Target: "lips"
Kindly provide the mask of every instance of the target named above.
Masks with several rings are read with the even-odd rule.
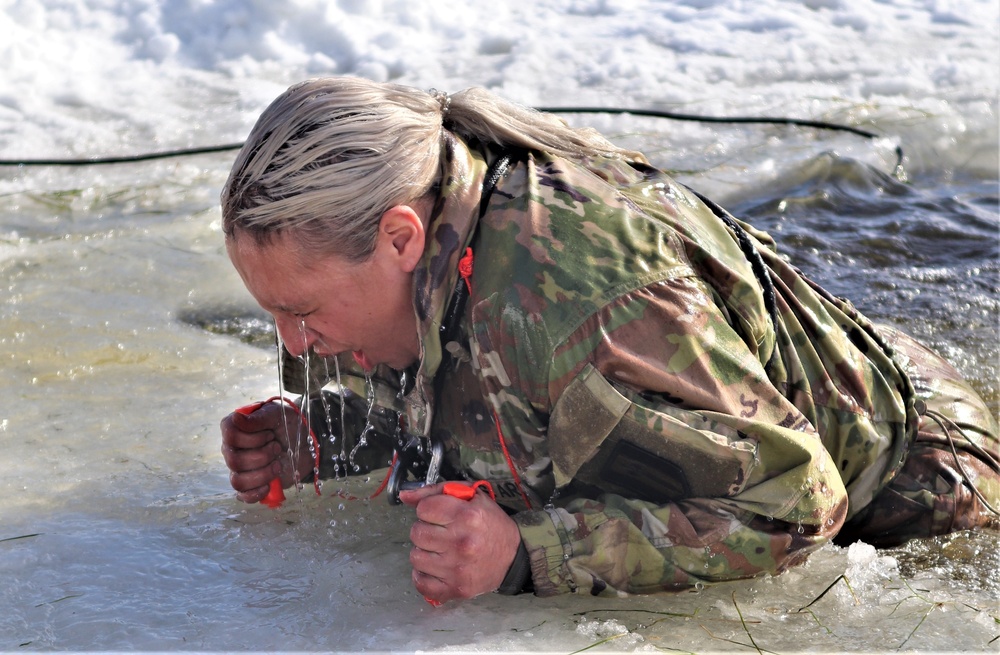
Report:
[[[364,370],[369,371],[374,369],[374,365],[366,356],[362,351],[352,351],[352,355],[354,359]]]

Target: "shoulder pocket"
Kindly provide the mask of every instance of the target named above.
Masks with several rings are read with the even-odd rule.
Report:
[[[563,487],[574,479],[596,486],[604,491],[658,503],[690,498],[726,497],[738,494],[746,485],[754,465],[757,444],[733,428],[695,412],[652,402],[605,379],[592,365],[588,365],[566,389],[552,410],[549,427],[550,450],[556,486]]]

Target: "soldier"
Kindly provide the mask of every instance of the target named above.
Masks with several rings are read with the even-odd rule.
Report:
[[[620,149],[593,131],[570,128],[554,117],[513,105],[475,87],[452,96],[357,79],[331,77],[292,86],[263,113],[238,156],[221,197],[227,252],[251,294],[271,314],[293,367],[286,365],[287,383],[310,397],[333,376],[363,395],[347,394],[327,426],[349,446],[363,428],[373,456],[364,467],[383,466],[393,442],[421,442],[435,457],[396,464],[427,475],[427,485],[399,490],[398,499],[415,508],[410,559],[415,588],[434,602],[486,593],[646,593],[782,571],[832,539],[888,545],[918,537],[995,524],[1000,487],[996,421],[980,398],[943,359],[899,331],[874,325],[847,302],[827,294],[777,255],[773,241],[655,168],[639,153]],[[344,462],[327,456],[314,470],[302,433],[289,440],[281,426],[300,424],[287,408],[267,404],[253,413],[233,413],[222,421],[223,453],[240,500],[259,502],[276,476],[285,484],[334,473]],[[489,481],[497,502],[482,492],[465,501],[445,493],[439,480]],[[360,381],[378,406],[370,410]]]

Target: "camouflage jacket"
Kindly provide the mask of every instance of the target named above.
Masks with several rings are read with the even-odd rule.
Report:
[[[600,158],[575,163],[538,152],[521,153],[498,182],[480,219],[479,205],[484,174],[498,153],[454,139],[448,146],[443,179],[414,293],[422,344],[422,358],[400,403],[397,371],[375,371],[378,401],[402,411],[406,430],[444,444],[447,477],[490,480],[522,530],[536,592],[645,593],[783,570],[829,540],[897,472],[915,424],[910,385],[871,325],[848,304],[823,292],[775,253],[773,242],[649,165]],[[467,303],[445,344],[440,329],[460,279],[458,263],[469,247],[474,255]]]

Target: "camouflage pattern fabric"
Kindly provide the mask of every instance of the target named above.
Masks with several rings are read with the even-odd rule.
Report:
[[[693,193],[649,165],[598,158],[580,163],[529,152],[501,178],[480,221],[478,204],[484,172],[497,153],[452,137],[447,145],[440,190],[414,292],[423,352],[402,399],[380,390],[409,432],[444,444],[447,477],[491,480],[518,524],[530,558],[535,593],[584,592],[594,594],[645,593],[780,571],[799,562],[857,517],[900,471],[918,428],[914,391],[904,367],[882,335],[847,302],[829,296],[777,255],[769,236],[719,216]],[[458,278],[458,260],[469,246],[475,254],[470,297],[453,340],[441,345],[440,327]],[[344,385],[363,394],[363,377],[352,362],[341,360]],[[737,237],[749,240],[768,270],[766,280],[757,276]],[[371,374],[377,388],[401,389],[400,372],[378,370]],[[764,297],[773,292],[773,314]]]
[[[878,496],[856,516],[837,536],[836,541],[843,544],[859,540],[878,546],[895,546],[910,539],[981,527],[1000,529],[1000,518],[984,506],[983,499],[995,508],[1000,507],[1000,440],[997,422],[983,401],[969,386],[955,369],[937,354],[908,336],[888,326],[880,326],[898,359],[909,373],[916,389],[918,404],[922,409],[916,439],[909,449],[903,468]]]

